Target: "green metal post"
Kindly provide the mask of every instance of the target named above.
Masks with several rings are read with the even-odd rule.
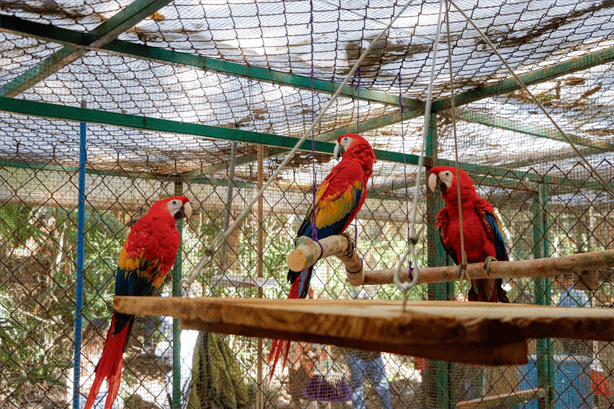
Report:
[[[172,409],[181,409],[181,331],[179,328],[179,320],[175,318],[173,320],[173,378]],[[181,286],[182,272],[182,256],[183,244],[181,240],[173,268],[173,296],[182,296]],[[175,195],[183,195],[183,181],[180,179],[175,182]],[[177,228],[182,239],[183,223],[183,218],[177,221]]]
[[[425,404],[428,408],[448,409],[453,407],[453,398],[451,376],[452,366],[450,362],[435,360],[430,360],[428,368],[425,372],[424,382],[428,391]],[[442,266],[447,264],[447,256],[440,242],[434,221],[437,213],[443,205],[443,201],[439,195],[435,196],[427,188],[427,234],[429,243],[428,250],[428,266]],[[427,130],[426,157],[431,158],[434,166],[437,158],[437,114],[431,114]],[[439,283],[435,284],[428,284],[428,295],[430,300],[448,300],[454,298],[454,288],[453,283]]]
[[[554,408],[554,364],[552,343],[551,339],[544,338],[536,340],[536,364],[538,383],[539,388],[544,388],[545,392],[544,397],[538,399],[538,407],[541,409]],[[533,201],[533,214],[534,218],[533,227],[533,247],[534,258],[544,258],[549,256],[548,241],[548,228],[549,228],[547,215],[548,187],[546,184],[541,184],[537,197]],[[551,287],[549,278],[536,278],[534,284],[534,291],[536,298],[536,303],[540,305],[550,305],[551,297]]]

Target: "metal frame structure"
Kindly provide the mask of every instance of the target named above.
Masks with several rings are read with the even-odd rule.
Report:
[[[186,66],[227,75],[302,89],[311,89],[311,78],[145,45],[117,39],[123,33],[145,18],[168,4],[172,0],[136,0],[123,10],[90,32],[82,32],[38,23],[7,15],[0,15],[0,31],[63,45],[61,49],[4,86],[0,90],[0,111],[4,112],[162,132],[183,134],[273,147],[268,153],[269,157],[281,155],[296,144],[300,138],[199,124],[19,99],[20,94],[90,51],[109,53],[166,64]],[[374,130],[423,115],[425,102],[417,99],[403,98],[387,93],[347,85],[341,92],[342,96],[355,100],[359,92],[361,100],[397,107],[401,102],[406,110],[362,122],[359,126],[363,132]],[[519,76],[524,84],[533,85],[579,71],[614,61],[614,46],[557,64]],[[503,183],[513,187],[517,180],[528,179],[535,184],[535,215],[538,220],[547,201],[547,183],[555,182],[548,177],[542,178],[533,173],[461,162],[460,166],[474,173],[503,176]],[[463,110],[457,114],[459,119],[543,138],[562,141],[561,135],[538,126],[528,126],[509,120]],[[553,364],[551,360],[552,348],[549,340],[539,340],[537,359],[539,386],[547,391],[539,407],[552,407]],[[457,94],[454,98],[456,108],[484,99],[511,92],[520,88],[513,78]],[[426,154],[427,166],[450,165],[452,161],[437,159],[437,116],[445,114],[451,107],[451,98],[433,101]],[[452,394],[449,363],[436,361],[430,374],[436,381],[437,389],[435,406],[439,408],[453,408],[454,400]],[[305,142],[299,149],[321,153],[332,153],[334,145],[332,141],[339,135],[356,132],[354,127],[343,127],[319,136],[313,147],[310,141]],[[221,163],[192,172],[175,175],[175,194],[183,193],[182,179],[196,178],[199,183],[229,183],[218,179],[203,179],[202,175],[225,168],[229,163]],[[376,149],[377,160],[416,165],[420,162],[417,155]],[[548,257],[547,224],[545,220],[534,228],[536,257]],[[611,144],[589,141],[584,138],[568,135],[574,142],[592,152],[613,152],[614,148]],[[429,285],[429,295],[438,300],[447,300],[453,297],[453,283]],[[319,93],[330,94],[337,91],[338,84],[315,79],[312,88]],[[446,257],[439,247],[429,252],[429,265],[442,265],[446,263]],[[176,319],[173,324],[175,353],[172,366],[179,368],[179,328]],[[175,264],[173,295],[180,295],[181,260],[179,256]],[[252,163],[259,158],[255,153],[235,158],[237,165]],[[179,380],[174,376],[173,407],[180,407]],[[535,285],[539,293],[547,293],[549,286],[548,279],[537,279]],[[428,217],[434,218],[438,198],[429,202]],[[376,187],[379,194],[394,193],[394,185]],[[604,187],[598,182],[579,181],[589,188],[600,190]],[[429,223],[428,242],[435,242],[435,232]],[[8,166],[21,166],[17,163],[3,163]],[[537,302],[547,304],[546,298]],[[562,182],[573,184],[573,179]]]

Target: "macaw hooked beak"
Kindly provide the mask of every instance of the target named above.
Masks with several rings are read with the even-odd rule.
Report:
[[[335,160],[340,160],[342,156],[345,152],[345,148],[342,146],[337,142],[335,145],[334,152],[334,156]]]
[[[429,187],[431,191],[436,192],[436,189],[438,188],[443,192],[441,193],[445,193],[447,189],[447,185],[445,183],[438,175],[432,174],[429,177],[429,182],[428,180]]]
[[[189,219],[192,213],[192,208],[189,202],[184,205],[175,213],[174,217],[176,220],[180,219],[184,217],[187,219]]]

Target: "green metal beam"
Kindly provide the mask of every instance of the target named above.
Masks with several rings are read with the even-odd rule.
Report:
[[[279,147],[290,148],[295,146],[299,138],[234,129],[148,117],[117,113],[77,107],[65,106],[35,101],[31,101],[4,97],[0,97],[0,111],[74,121],[112,125],[122,127],[180,134],[200,136],[211,138]],[[335,145],[329,142],[316,141],[316,152],[332,153]],[[306,141],[301,145],[300,150],[312,151],[311,141]],[[387,154],[394,156],[394,151]]]
[[[614,61],[614,46],[603,50],[588,54],[584,56],[562,62],[561,63],[519,76],[525,85],[533,85],[575,72],[584,70]],[[455,95],[455,108],[464,105],[483,99],[510,92],[520,88],[513,78]],[[398,112],[377,119],[377,126],[382,127],[391,125],[402,121]],[[448,97],[433,102],[431,111],[435,113],[447,110],[451,108],[451,99]],[[413,118],[413,112],[403,114],[403,120]],[[346,129],[339,131],[346,134]],[[364,130],[369,130],[366,126]]]
[[[559,162],[578,157],[577,152],[570,148],[570,149],[563,151],[549,152],[545,152],[545,156],[538,159],[529,157],[505,163],[505,167],[513,169],[518,168],[528,168],[533,167],[554,161],[555,160]],[[585,156],[587,156],[602,152],[602,151],[584,147],[577,149]]]
[[[57,51],[7,84],[0,89],[0,95],[15,97],[44,79],[50,75],[60,70],[69,64],[81,57],[83,52],[81,49],[74,47],[64,47]]]
[[[0,97],[0,111],[28,115],[65,120],[94,123],[145,130],[199,136],[210,138],[271,146],[285,150],[294,147],[300,138],[270,134],[198,124],[96,110],[78,107],[73,107],[28,100]],[[574,181],[568,180],[559,181],[549,177],[544,178],[534,173],[460,162],[460,167],[470,173],[498,176],[519,180],[528,180],[539,183],[558,183],[562,185],[577,186]],[[376,149],[374,151],[378,160],[400,163],[404,162],[403,153]],[[334,143],[316,140],[315,145],[315,151],[321,153],[333,153]],[[405,154],[405,163],[409,165],[418,165],[419,155]],[[584,187],[591,189],[604,189],[600,183],[582,181]],[[311,141],[306,140],[298,149],[311,152],[312,148]],[[454,160],[439,159],[437,164],[445,166],[454,166]],[[196,176],[204,174],[201,169],[197,172],[188,172],[185,176]],[[429,165],[430,159],[426,158],[426,165]]]
[[[172,0],[137,0],[101,24],[85,36],[86,40],[82,40],[77,44],[66,45],[62,48],[45,59],[41,62],[7,84],[0,89],[0,95],[10,97],[16,96],[78,59],[87,51],[80,46],[86,45],[93,48],[100,48],[151,14],[168,4]],[[0,16],[0,23],[7,24],[21,24],[23,28],[35,26],[38,33],[42,33],[41,24],[28,21],[9,16]],[[48,30],[49,25],[45,25],[49,33],[57,33],[59,30]]]
[[[356,133],[356,125],[342,128],[318,136],[318,140],[325,141],[331,141],[335,140],[342,135]],[[361,133],[381,128],[385,124],[380,117],[375,119],[366,121],[361,123],[359,129]],[[205,174],[218,172],[227,168],[229,162],[225,161],[202,169]],[[253,153],[236,158],[236,165],[242,165],[255,162],[257,159],[257,154]],[[418,117],[423,115],[423,110],[409,110],[404,112],[402,120],[406,120]],[[286,149],[272,149],[267,153],[269,157],[278,156],[290,151]],[[409,158],[407,163],[417,164],[417,156],[413,155],[408,155]],[[401,121],[401,112],[399,111],[391,116],[397,122]],[[415,163],[410,162],[415,160]]]
[[[594,190],[602,190],[606,188],[600,183],[567,178],[563,179],[549,176],[541,176],[533,172],[518,171],[510,169],[459,162],[459,167],[471,174],[471,173],[496,176],[518,180],[523,180],[538,183],[544,183],[576,189],[580,186],[587,189]],[[443,166],[455,166],[454,160],[438,159],[437,164]],[[610,187],[614,188],[614,183],[610,183]]]
[[[303,89],[311,89],[311,78],[286,73],[262,68],[249,66],[186,53],[176,52],[170,50],[138,44],[116,39],[105,44],[93,45],[91,34],[54,27],[50,31],[48,25],[32,22],[11,16],[0,16],[0,31],[5,31],[13,34],[37,38],[46,41],[61,43],[71,47],[82,47],[107,51],[134,58],[144,59],[159,63],[189,66],[219,73]],[[360,100],[393,105],[399,105],[399,96],[364,88],[360,88]],[[330,81],[314,80],[314,90],[331,94],[335,93],[339,85]],[[419,100],[403,97],[402,102],[404,106],[411,109],[424,110],[424,103]],[[342,96],[353,98],[357,97],[359,91],[350,85],[346,85],[341,92]]]
[[[92,40],[88,45],[93,48],[99,48],[115,39],[122,33],[133,27],[138,23],[154,13],[171,2],[171,0],[136,0],[121,11],[100,25],[90,32]]]
[[[110,112],[84,108],[67,106],[27,100],[0,97],[0,111],[74,121],[104,124],[137,129],[201,136],[210,138],[265,145],[288,149],[294,147],[300,138],[255,132],[236,129],[175,121],[163,119]],[[374,150],[379,160],[394,162],[403,162],[403,153],[380,150]],[[315,151],[321,153],[333,153],[335,143],[323,141],[315,141]],[[312,142],[308,140],[301,145],[299,149],[312,152]],[[417,164],[418,157],[414,155],[406,155],[408,164]]]
[[[124,177],[134,179],[141,179],[165,181],[173,181],[177,179],[177,175],[165,175],[144,172],[138,173],[102,170],[86,168],[86,174],[97,176]],[[52,172],[75,173],[80,169],[78,167],[47,164],[32,163],[13,161],[0,160],[0,167],[6,168],[29,169]],[[205,177],[184,178],[182,174],[182,180],[204,185],[210,185],[216,187],[220,186],[224,187],[229,185],[228,180]],[[243,188],[258,189],[257,184],[248,182],[234,181],[233,186]],[[291,186],[290,190],[300,190]]]
[[[400,110],[392,114],[366,121],[360,123],[359,129],[360,133],[375,130],[392,124],[411,119],[423,116],[424,112],[424,109],[420,110],[413,110],[405,111],[402,116]],[[338,136],[350,133],[356,133],[356,125],[340,128],[334,131],[323,134],[317,138],[319,139],[324,140],[336,140]]]
[[[466,110],[457,110],[456,116],[465,120],[495,128],[507,130],[523,134],[530,135],[567,143],[566,139],[557,131],[553,129],[532,125],[529,123],[521,123],[502,118],[495,117],[487,114],[483,114]],[[610,151],[614,150],[614,145],[608,142],[595,140],[574,135],[567,133],[567,137],[575,144],[592,148],[596,151]]]
[[[527,86],[537,84],[554,79],[561,76],[584,70],[600,65],[614,61],[614,46],[606,49],[595,52],[547,67],[525,74],[519,76],[520,80]],[[521,88],[513,77],[500,82],[461,93],[455,96],[455,106],[457,107],[471,103],[485,98],[489,98],[494,96],[511,92]],[[433,112],[440,112],[451,108],[451,98],[446,98],[433,102],[432,108]]]

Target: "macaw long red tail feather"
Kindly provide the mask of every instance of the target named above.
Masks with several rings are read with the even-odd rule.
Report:
[[[472,286],[468,294],[468,301],[489,302],[496,302],[509,303],[509,300],[506,294],[506,292],[502,287],[502,279],[481,279],[477,280],[472,280],[471,284]]]
[[[282,368],[284,368],[286,364],[288,358],[290,347],[290,341],[287,341],[275,339],[272,344],[268,359],[269,365],[272,359],[273,363],[271,370],[270,377],[269,381],[272,379],[277,363],[282,352],[285,348],[283,363],[282,361]],[[288,299],[298,299],[299,297],[300,275],[294,281],[291,287],[289,294]]]
[[[113,335],[115,324],[115,312],[114,314],[102,355],[95,371],[95,378],[86,402],[85,409],[90,409],[94,404],[103,380],[106,378],[109,386],[107,398],[105,404],[105,409],[111,409],[119,391],[123,362],[123,354],[127,339],[131,331],[133,321],[132,320],[118,333]]]
[[[282,368],[284,367],[287,359],[290,343],[289,341],[275,339],[272,344],[271,349],[268,360],[269,365],[272,359],[273,359],[273,364],[271,369],[269,381],[272,380],[278,360],[285,346],[286,351],[284,359]],[[273,358],[274,354],[274,360]]]

